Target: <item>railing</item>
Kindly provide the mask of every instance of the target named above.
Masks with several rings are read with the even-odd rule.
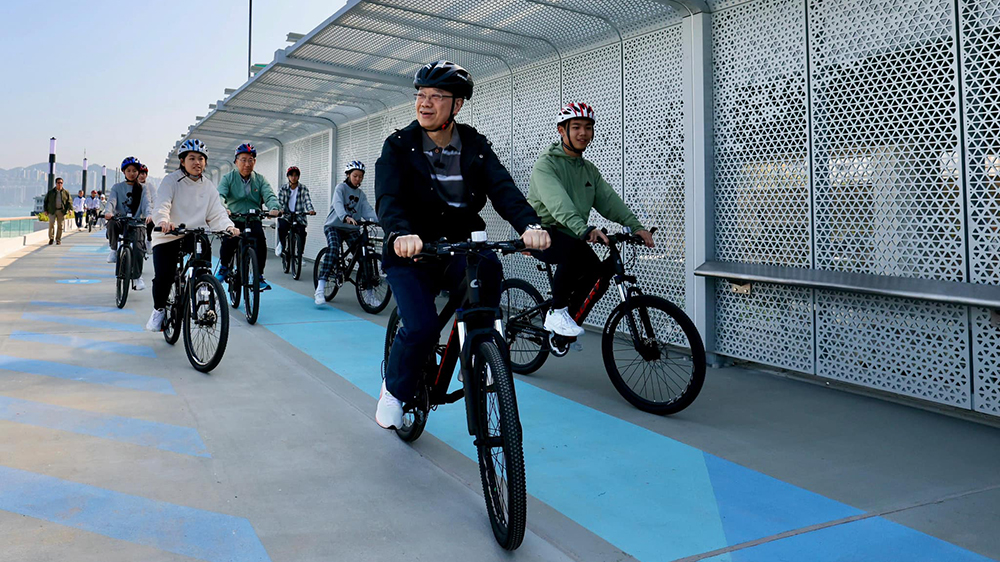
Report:
[[[9,238],[23,236],[30,234],[35,231],[35,224],[39,220],[35,217],[16,217],[12,218],[0,218],[0,238]]]

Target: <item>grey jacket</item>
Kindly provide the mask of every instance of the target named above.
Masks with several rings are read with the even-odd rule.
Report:
[[[335,189],[330,210],[324,226],[331,226],[339,229],[352,230],[358,230],[358,226],[348,224],[344,221],[347,216],[359,221],[361,220],[378,221],[377,215],[369,203],[365,193],[361,189],[350,186],[345,182],[341,182]]]
[[[127,182],[120,182],[113,185],[108,193],[107,200],[107,205],[105,213],[110,213],[116,216],[124,216],[131,211],[126,204],[130,196],[132,188]],[[143,188],[141,193],[139,205],[134,218],[145,218],[152,215],[152,203],[151,194],[149,189]]]

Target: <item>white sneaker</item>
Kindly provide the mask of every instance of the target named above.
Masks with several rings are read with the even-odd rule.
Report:
[[[162,331],[162,326],[165,315],[165,309],[154,309],[146,325],[146,331],[157,332]]]
[[[550,310],[546,315],[544,323],[544,328],[557,334],[566,337],[577,337],[584,334],[585,330],[577,324],[569,314],[567,308],[562,308],[555,310]]]
[[[115,263],[116,261],[116,252],[115,250],[111,250],[107,258],[107,263]]]
[[[138,291],[143,291],[146,287],[142,278],[141,277],[134,280],[132,286],[133,290]]]
[[[317,306],[321,306],[326,303],[325,294],[325,289],[324,285],[322,281],[320,281],[315,291],[314,296],[314,301]]]
[[[280,257],[282,252],[282,244],[279,242],[277,242],[274,250],[275,256]]]
[[[382,384],[376,412],[376,421],[381,428],[388,429],[398,428],[402,427],[402,420],[403,414],[402,403],[391,394],[386,388],[384,379]]]

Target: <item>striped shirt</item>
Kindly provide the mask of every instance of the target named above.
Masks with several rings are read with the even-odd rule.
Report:
[[[435,142],[430,138],[426,131],[422,132],[423,143],[422,147],[431,169],[431,176],[438,188],[438,195],[451,207],[464,207],[468,205],[468,199],[461,170],[460,158],[462,147],[461,138],[453,128],[452,137],[448,145],[443,148],[437,146]]]

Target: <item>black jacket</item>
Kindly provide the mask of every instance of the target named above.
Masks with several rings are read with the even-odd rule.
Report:
[[[479,215],[488,198],[498,213],[521,234],[528,225],[538,223],[539,219],[491,148],[490,142],[472,127],[456,123],[456,129],[462,141],[461,168],[465,187],[469,195],[469,204],[462,208],[449,207],[438,193],[436,184],[431,177],[431,169],[423,150],[422,130],[416,120],[408,126],[393,133],[385,140],[380,158],[376,161],[375,204],[380,224],[387,236],[416,234],[429,243],[444,237],[454,242],[467,240],[473,231],[485,230],[485,222]],[[387,260],[394,261],[399,259],[387,243],[385,254]]]

